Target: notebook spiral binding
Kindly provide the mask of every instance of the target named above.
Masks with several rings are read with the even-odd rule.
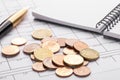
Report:
[[[101,20],[96,24],[96,28],[100,27],[101,25],[106,27],[104,28],[107,29],[108,32],[111,28],[112,30],[112,26],[113,28],[115,24],[116,26],[116,22],[117,24],[120,20],[120,4],[119,4],[109,13]]]

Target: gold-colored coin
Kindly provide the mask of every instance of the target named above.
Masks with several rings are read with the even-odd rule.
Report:
[[[96,50],[88,48],[83,50],[80,52],[80,54],[81,56],[90,61],[93,60],[95,60],[99,58],[99,54]]]
[[[60,67],[56,69],[56,74],[61,77],[67,77],[71,75],[72,75],[73,71],[73,69],[68,67]]]
[[[57,42],[57,39],[54,37],[47,37],[41,40],[42,44],[43,43],[47,41],[52,41]]]
[[[79,55],[67,55],[64,57],[64,61],[67,65],[72,66],[74,66],[81,65],[84,61],[83,57],[82,57]]]
[[[53,53],[51,50],[44,48],[39,48],[34,50],[34,55],[36,59],[42,61],[46,58],[48,57],[52,57]]]
[[[2,54],[9,56],[12,56],[18,54],[20,50],[19,49],[18,47],[13,45],[8,45],[10,46],[6,46],[2,48]]]
[[[56,51],[57,53],[60,49],[60,47],[58,43],[54,41],[47,41],[42,44],[42,48],[46,48],[50,50],[55,53]]]
[[[61,54],[56,54],[52,56],[52,60],[56,65],[60,66],[64,66],[64,64],[63,60],[65,55]]]
[[[76,54],[78,53],[74,50],[74,49],[69,47],[65,47],[63,50],[63,53],[67,55]]]
[[[57,40],[59,45],[61,46],[59,47],[65,47],[67,45],[65,44],[66,38],[58,38]]]
[[[52,35],[51,31],[48,29],[36,29],[38,30],[34,30],[32,33],[32,37],[36,39],[42,39],[47,37],[51,37]]]
[[[23,48],[23,52],[29,54],[33,53],[35,49],[40,48],[40,44],[36,43],[32,43],[27,45]]]
[[[11,44],[18,46],[23,45],[28,41],[24,38],[20,37],[16,38],[14,38],[11,42]]]
[[[43,61],[44,66],[45,66],[50,69],[56,69],[57,67],[57,66],[53,64],[52,59],[51,57],[47,57],[49,58],[45,58]]]
[[[88,46],[86,43],[79,41],[78,41],[74,43],[74,48],[78,51],[80,51],[89,47]]]
[[[44,67],[42,62],[35,62],[32,66],[32,68],[34,71],[41,72],[46,70],[46,68]]]
[[[81,66],[77,68],[76,68],[73,70],[75,75],[83,77],[86,76],[88,76],[91,72],[89,68],[85,66]]]
[[[74,43],[78,41],[77,39],[66,39],[65,43],[70,47],[73,47]]]

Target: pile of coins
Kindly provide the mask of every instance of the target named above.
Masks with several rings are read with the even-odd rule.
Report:
[[[40,43],[33,43],[25,45],[24,49],[23,47],[23,52],[29,55],[34,62],[34,65],[33,63],[32,68],[34,71],[41,72],[46,70],[49,69],[55,70],[56,74],[57,75],[61,77],[67,77],[73,74],[74,73],[76,75],[81,77],[88,76],[91,72],[89,68],[87,66],[90,61],[97,60],[99,58],[99,54],[96,50],[89,48],[89,46],[85,43],[79,40],[75,39],[60,38],[52,37],[52,32],[48,29],[37,29],[32,32],[32,36],[33,38],[41,41],[41,45]],[[19,48],[17,46],[22,45],[26,43],[26,40],[22,38],[22,41],[21,38],[16,38],[18,39],[14,39],[10,42],[14,45],[7,46],[2,49],[2,53],[5,55],[14,55],[18,53],[19,53]],[[16,46],[12,46],[15,45],[17,45]]]
[[[7,57],[12,56],[13,56],[17,55],[20,51],[19,47],[17,46],[23,45],[27,43],[27,40],[21,37],[16,37],[18,38],[13,38],[15,39],[11,40],[11,44],[13,45],[9,45],[2,48],[2,54],[5,56],[9,56]]]

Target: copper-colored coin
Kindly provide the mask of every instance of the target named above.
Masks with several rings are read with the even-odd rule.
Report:
[[[23,50],[23,52],[28,53],[26,54],[30,54],[33,53],[35,49],[40,48],[40,44],[36,43],[33,43],[26,45]]]
[[[86,43],[79,41],[78,41],[74,43],[74,48],[78,51],[80,51],[89,47],[88,46]]]
[[[51,37],[52,36],[52,32],[48,29],[36,29],[38,30],[34,30],[32,33],[32,37],[36,39],[42,39],[47,37]]]
[[[5,55],[12,56],[18,54],[20,50],[19,49],[18,47],[13,45],[8,45],[10,46],[6,46],[2,48],[2,53]]]
[[[89,63],[90,62],[85,60],[82,65],[85,66],[87,66]]]
[[[57,40],[59,45],[61,46],[59,47],[63,47],[67,45],[65,43],[66,39],[67,38],[58,38]]]
[[[88,76],[91,72],[89,68],[85,66],[81,66],[77,68],[76,68],[73,70],[75,75],[83,77],[86,76]]]
[[[81,56],[90,61],[93,60],[95,60],[99,58],[99,54],[96,50],[88,48],[85,49],[80,52],[80,54]]]
[[[83,57],[82,57],[79,55],[66,55],[64,58],[64,62],[70,66],[76,66],[82,64],[84,61]]]
[[[63,53],[67,55],[72,54],[77,54],[77,53],[74,49],[69,47],[65,47],[63,50]]]
[[[54,41],[47,41],[42,44],[42,48],[46,48],[50,50],[55,53],[56,51],[57,53],[60,49],[60,47],[58,43]]]
[[[31,54],[30,57],[32,60],[35,60],[35,58],[33,54]]]
[[[65,43],[68,45],[68,46],[73,47],[74,43],[78,41],[77,39],[66,39]]]
[[[32,66],[32,68],[33,70],[39,72],[47,70],[46,69],[43,65],[43,63],[41,62],[35,62]]]
[[[47,37],[41,40],[42,44],[43,43],[47,41],[52,41],[57,42],[57,39],[54,37]]]
[[[18,37],[19,38],[14,38],[11,42],[11,44],[19,46],[24,44],[28,41],[24,38]]]
[[[42,61],[46,58],[48,57],[52,57],[53,53],[51,50],[44,48],[37,48],[39,49],[35,49],[34,52],[35,59]]]
[[[49,57],[43,60],[44,67],[45,66],[50,69],[56,69],[58,67],[52,63],[52,59],[53,58]]]
[[[72,75],[73,71],[73,69],[68,67],[60,67],[56,69],[56,74],[61,77],[67,77],[71,75]]]
[[[63,60],[65,55],[61,54],[56,54],[52,56],[52,60],[56,65],[60,66],[64,66],[64,64]]]

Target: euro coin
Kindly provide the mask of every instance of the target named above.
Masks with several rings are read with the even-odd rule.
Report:
[[[71,75],[72,75],[73,71],[73,69],[68,67],[60,67],[56,69],[56,74],[61,77],[67,77]]]
[[[46,70],[46,68],[44,67],[42,62],[35,62],[32,66],[32,68],[34,71],[41,72]]]
[[[36,29],[38,30],[34,30],[32,33],[32,37],[36,39],[42,39],[47,37],[51,37],[52,36],[52,32],[48,29]]]
[[[80,55],[86,59],[87,60],[92,61],[90,60],[95,60],[99,58],[99,54],[96,50],[88,48],[83,50],[80,52]]]
[[[50,69],[56,69],[57,67],[57,66],[53,64],[52,59],[51,57],[47,57],[49,58],[45,58],[43,61],[44,66]]]
[[[82,57],[79,55],[67,55],[64,57],[64,61],[67,65],[72,66],[76,66],[81,65],[84,61],[83,57]]]
[[[9,56],[12,56],[18,54],[20,50],[17,46],[11,45],[7,46],[6,46],[2,48],[2,54]]]
[[[84,66],[79,66],[81,67],[76,68],[73,70],[75,75],[82,77],[87,76],[91,73],[90,69],[88,67]]]
[[[42,44],[42,48],[46,48],[50,50],[55,53],[56,51],[57,53],[60,49],[60,47],[58,43],[54,41],[47,41]]]
[[[36,43],[30,43],[32,44],[25,45],[24,49],[23,47],[23,52],[27,54],[29,54],[33,53],[35,49],[40,48],[40,44]]]
[[[89,61],[84,60],[83,64],[81,65],[86,66],[89,64]]]
[[[86,43],[79,41],[78,41],[74,43],[74,48],[78,51],[80,51],[89,47],[88,46]]]
[[[34,55],[37,60],[42,61],[46,58],[48,57],[52,57],[53,53],[51,50],[44,48],[39,48],[34,50]]]
[[[52,41],[57,42],[57,39],[54,37],[47,37],[45,38],[44,38],[40,41],[43,43],[47,41]]]
[[[32,60],[35,60],[35,58],[33,54],[31,54],[30,57]]]
[[[70,47],[73,47],[74,43],[78,41],[77,39],[66,39],[65,43]]]
[[[16,38],[14,38],[11,42],[11,44],[18,46],[23,45],[28,41],[24,38],[20,37]]]
[[[78,53],[74,50],[74,49],[69,47],[65,47],[63,50],[63,53],[67,55],[76,54]]]
[[[64,66],[64,62],[63,61],[65,55],[61,54],[56,54],[52,56],[52,61],[58,66]]]
[[[61,47],[65,47],[67,45],[65,44],[66,38],[58,38],[57,41],[60,46]]]

